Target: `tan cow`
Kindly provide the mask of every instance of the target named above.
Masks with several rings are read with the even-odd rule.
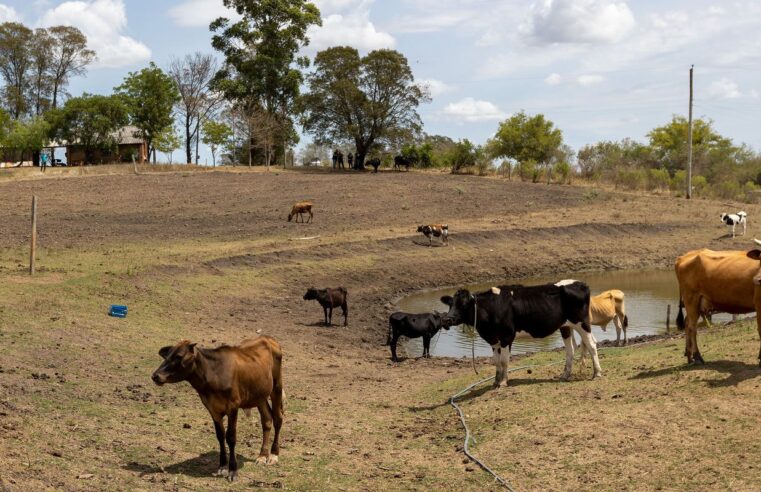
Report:
[[[624,338],[624,346],[628,341],[627,337],[628,319],[625,313],[624,297],[624,293],[616,289],[612,289],[601,293],[590,298],[590,324],[601,327],[603,331],[607,331],[608,325],[612,320],[616,328],[617,334],[616,346],[620,345],[621,333],[623,330]],[[584,363],[584,357],[586,354],[586,349],[577,345],[577,349],[581,348],[581,362]]]
[[[677,320],[678,327],[685,330],[685,354],[689,363],[697,362],[703,364],[704,360],[698,350],[696,325],[700,316],[714,312],[724,312],[732,314],[740,314],[754,312],[758,313],[761,308],[761,275],[759,271],[761,251],[713,251],[706,248],[689,252],[677,258],[675,265],[675,272],[679,283],[680,299]],[[758,330],[761,337],[761,317],[757,316]],[[681,312],[684,306],[686,315]]]
[[[282,352],[279,343],[271,337],[261,336],[255,339],[244,340],[239,346],[223,346],[212,349],[199,348],[188,340],[181,341],[175,345],[163,347],[158,353],[164,360],[151,377],[157,385],[187,381],[197,392],[212,418],[220,450],[219,471],[215,474],[227,476],[230,481],[236,480],[238,467],[235,452],[238,410],[242,408],[248,416],[251,408],[257,408],[260,412],[262,431],[262,445],[256,463],[271,465],[277,463],[279,452],[279,436],[284,414],[283,400],[284,396],[281,367],[282,363]],[[269,440],[274,423],[274,438],[270,449]],[[223,420],[226,415],[228,428],[225,433]],[[229,448],[229,463],[226,451],[225,442]]]
[[[288,222],[290,222],[295,216],[296,218],[295,222],[299,222],[299,218],[301,218],[301,222],[304,222],[303,214],[308,214],[309,218],[307,219],[307,223],[313,220],[313,216],[312,209],[313,203],[309,201],[302,201],[294,204],[291,212],[288,216]]]

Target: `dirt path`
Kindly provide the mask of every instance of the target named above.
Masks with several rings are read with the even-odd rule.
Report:
[[[397,297],[421,288],[543,275],[566,277],[577,271],[670,266],[675,256],[692,248],[745,249],[750,238],[727,239],[717,217],[727,204],[589,190],[577,187],[522,184],[495,179],[410,172],[370,174],[274,171],[269,173],[184,173],[35,180],[0,184],[2,233],[0,351],[0,439],[5,450],[0,456],[0,488],[132,489],[225,487],[206,473],[214,467],[214,441],[207,416],[188,387],[154,388],[148,379],[158,348],[184,337],[209,345],[234,342],[260,332],[275,335],[284,345],[289,406],[282,466],[261,470],[252,465],[258,432],[247,428],[242,487],[257,479],[298,489],[411,489],[451,486],[475,490],[490,486],[487,478],[461,461],[459,424],[452,412],[433,412],[448,396],[440,383],[469,372],[469,362],[448,359],[408,360],[392,366],[385,342],[387,317]],[[347,286],[350,304],[349,327],[322,327],[320,306],[300,299],[307,286]],[[23,276],[30,195],[40,197],[41,276],[31,281]],[[449,248],[419,246],[416,224],[446,221],[452,233]],[[293,201],[309,198],[315,202],[315,223],[302,225],[284,221]],[[115,298],[130,304],[133,314],[122,324],[102,316],[102,307]],[[752,238],[761,207],[746,206]],[[58,427],[66,431],[47,441],[45,434]]]

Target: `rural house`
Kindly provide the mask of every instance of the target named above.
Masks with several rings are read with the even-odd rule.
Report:
[[[95,164],[101,164],[121,162],[132,162],[133,158],[137,163],[144,163],[147,159],[148,153],[147,142],[142,138],[138,136],[138,129],[133,126],[125,126],[119,130],[113,135],[117,143],[116,147],[112,152],[101,150],[94,151],[92,161]],[[74,143],[66,145],[66,158],[68,165],[84,165],[86,160],[85,149],[80,145]]]

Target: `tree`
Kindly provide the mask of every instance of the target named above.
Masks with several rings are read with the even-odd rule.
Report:
[[[181,99],[172,78],[151,62],[150,66],[138,72],[130,72],[121,85],[114,90],[124,99],[129,112],[131,124],[138,128],[138,135],[148,143],[149,154],[153,152],[153,162],[156,163],[156,155],[153,143],[157,136],[172,126],[174,122],[172,112],[174,105]]]
[[[223,123],[210,120],[204,123],[203,128],[203,143],[209,146],[212,154],[213,162],[213,166],[216,167],[216,153],[219,148],[228,145],[232,136],[232,131],[229,126]]]
[[[117,145],[116,134],[129,120],[129,112],[122,97],[115,96],[90,95],[86,94],[81,97],[68,99],[63,107],[50,112],[48,118],[51,123],[51,137],[74,144],[80,145],[84,148],[86,164],[92,164],[95,150],[111,150]]]
[[[654,129],[648,133],[649,143],[657,160],[673,174],[677,169],[685,169],[687,160],[687,146],[688,124],[687,119],[681,116],[674,116],[670,123]],[[708,120],[696,119],[693,123],[693,145],[694,169],[696,174],[702,174],[709,165],[709,153],[723,153],[728,157],[738,149],[732,145],[731,140],[721,136],[712,127],[712,121]]]
[[[49,139],[50,125],[44,118],[39,117],[35,117],[26,121],[21,120],[17,120],[12,123],[10,132],[5,139],[5,145],[17,152],[18,158],[20,162],[24,160],[24,155],[31,154],[36,165],[37,157],[42,149],[46,146]]]
[[[182,59],[172,59],[168,72],[178,89],[180,99],[176,106],[183,125],[186,156],[186,163],[194,162],[193,153],[193,142],[196,142],[196,160],[198,152],[198,136],[201,123],[213,114],[219,106],[222,100],[221,94],[210,89],[210,84],[217,71],[217,64],[213,56],[196,52],[195,54],[186,56]]]
[[[353,47],[333,47],[316,54],[314,72],[307,78],[308,92],[300,101],[303,114],[302,123],[306,131],[312,134],[316,141],[327,144],[337,140],[351,139],[355,146],[356,163],[358,168],[363,168],[366,154],[377,141],[394,138],[398,133],[415,134],[420,131],[422,124],[416,109],[423,102],[428,100],[427,94],[416,84],[406,58],[400,52],[385,49],[373,51],[363,58]]]
[[[481,155],[480,149],[467,139],[463,139],[455,144],[450,153],[448,160],[453,174],[455,174],[466,168],[476,165]]]
[[[55,26],[48,29],[49,34],[52,39],[52,48],[50,52],[51,62],[51,70],[52,98],[51,105],[53,109],[58,108],[59,97],[72,77],[83,75],[86,71],[86,67],[96,59],[96,52],[87,48],[87,38],[78,28],[70,26]]]
[[[168,156],[169,164],[173,164],[173,152],[179,148],[181,144],[180,139],[175,130],[174,127],[169,127],[157,136],[154,142],[154,146],[156,150],[165,154]]]
[[[512,159],[520,163],[527,163],[531,161],[549,168],[552,164],[552,159],[557,153],[563,143],[561,130],[555,128],[554,123],[547,119],[541,114],[530,117],[522,110],[501,123],[495,135],[487,145],[493,158],[505,158]]]
[[[22,24],[14,22],[7,22],[0,25],[0,73],[6,84],[3,93],[5,105],[14,120],[19,118],[27,112],[28,108],[27,96],[30,84],[29,77],[31,62],[30,52],[34,35],[33,31]]]
[[[31,65],[31,104],[34,115],[39,116],[50,108],[50,97],[52,90],[51,77],[50,77],[52,66],[51,52],[54,44],[54,40],[47,30],[43,28],[39,28],[34,31],[34,35],[29,52]]]
[[[305,0],[222,0],[226,7],[235,9],[240,17],[239,21],[232,23],[227,18],[218,18],[209,27],[214,33],[211,45],[225,56],[225,65],[217,72],[212,83],[213,88],[220,91],[234,105],[236,110],[250,114],[255,111],[263,111],[267,116],[257,135],[249,133],[249,163],[252,159],[257,137],[288,146],[295,134],[290,114],[292,104],[299,94],[299,88],[303,80],[301,69],[308,65],[308,59],[298,56],[300,50],[308,44],[307,29],[311,26],[321,24],[319,11],[314,4]],[[265,164],[269,165],[273,154],[265,151]],[[280,147],[274,143],[269,147],[274,148]],[[254,125],[248,124],[247,128],[254,129]]]

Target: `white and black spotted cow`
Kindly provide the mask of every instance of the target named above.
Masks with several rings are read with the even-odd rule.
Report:
[[[479,336],[492,346],[496,368],[494,387],[506,385],[511,347],[517,332],[524,331],[536,338],[544,338],[560,330],[566,348],[566,364],[562,378],[566,380],[571,376],[574,352],[574,346],[571,328],[577,330],[581,336],[582,343],[592,355],[595,377],[601,376],[596,342],[591,333],[589,312],[590,288],[584,283],[572,280],[565,280],[557,283],[532,286],[508,285],[473,294],[465,289],[458,290],[454,296],[443,296],[440,301],[450,307],[442,321],[445,326],[460,324],[475,325]]]
[[[732,228],[732,237],[735,238],[735,229],[736,225],[741,224],[743,227],[743,231],[742,235],[745,235],[746,231],[747,223],[747,215],[745,211],[741,211],[734,214],[721,213],[720,217],[721,221],[727,226]]]
[[[434,237],[441,238],[442,245],[448,245],[448,235],[449,233],[447,224],[430,224],[426,225],[421,225],[417,227],[417,232],[422,232],[429,240],[429,247],[432,243],[432,238]]]

